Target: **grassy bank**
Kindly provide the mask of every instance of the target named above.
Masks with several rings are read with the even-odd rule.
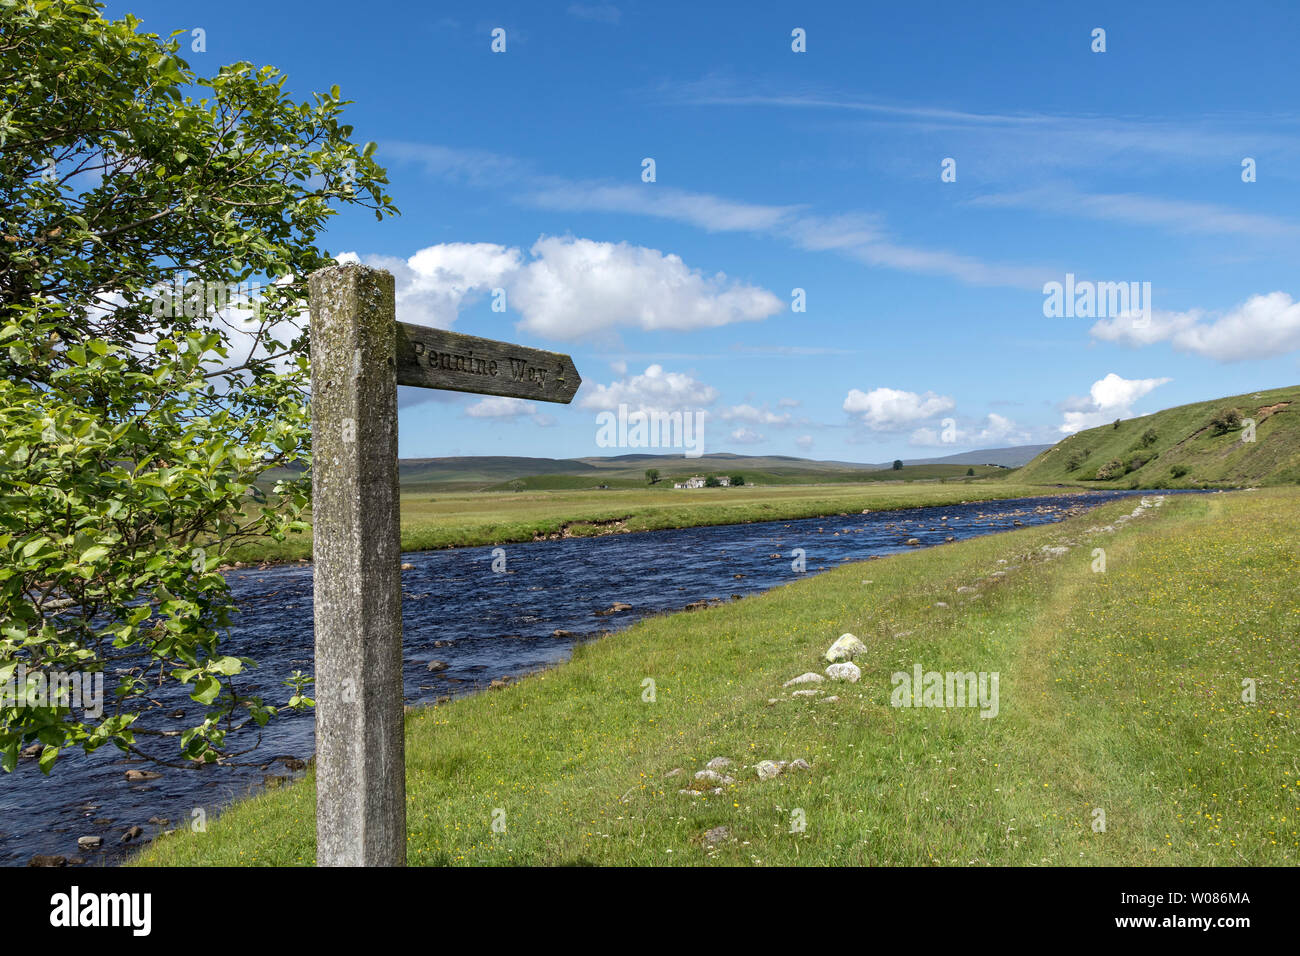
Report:
[[[1293,386],[1194,403],[1077,432],[1037,456],[1017,473],[1017,480],[1034,483],[1075,483],[1102,488],[1219,488],[1295,484],[1300,482],[1300,387]],[[1246,427],[1247,420],[1255,423],[1253,434]]]
[[[1259,864],[1300,863],[1300,768],[1296,761],[1300,675],[1297,527],[1300,493],[1279,489],[1170,499],[1121,524],[1137,502],[1118,502],[1069,521],[851,565],[719,608],[651,619],[578,650],[572,662],[510,686],[408,716],[409,861],[413,864]],[[315,852],[311,777],[236,805],[199,834],[184,832],[160,839],[140,859],[147,864],[310,864]],[[999,714],[984,720],[976,709],[891,708],[891,675],[919,664],[926,670],[999,672]],[[829,687],[816,699],[794,698],[780,685],[797,674],[823,668],[818,656],[844,630],[865,640],[861,683]],[[721,795],[687,796],[677,792],[706,761],[729,756],[735,781]],[[812,767],[760,782],[753,768],[760,759],[800,759]],[[1242,681],[1255,680],[1257,703],[1242,703]],[[718,826],[730,833],[710,848],[702,834]],[[1093,548],[1105,548],[1106,572],[1093,572]],[[646,678],[655,681],[655,701],[644,700]]]
[[[767,486],[678,490],[659,488],[537,491],[518,493],[403,494],[401,501],[402,550],[422,550],[530,541],[550,535],[587,536],[624,532],[802,518],[872,509],[882,510],[980,500],[1002,499],[1049,493],[1050,489],[993,481],[963,483],[869,483],[838,485]],[[290,560],[311,557],[311,536],[299,534],[279,543],[270,540],[248,543],[231,552],[231,561]]]

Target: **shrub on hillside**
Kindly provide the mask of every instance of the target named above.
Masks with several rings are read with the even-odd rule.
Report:
[[[1124,462],[1119,459],[1113,459],[1098,469],[1096,473],[1096,480],[1106,481],[1121,477],[1126,471]]]
[[[1158,434],[1153,428],[1148,428],[1141,437],[1140,441],[1141,447],[1149,447],[1155,443],[1158,438]]]
[[[1185,465],[1173,465],[1170,470],[1170,474],[1172,478],[1180,478],[1187,474],[1189,470]]]
[[[1221,410],[1215,415],[1210,424],[1215,435],[1222,435],[1241,427],[1242,417],[1241,412],[1235,408],[1227,408]]]

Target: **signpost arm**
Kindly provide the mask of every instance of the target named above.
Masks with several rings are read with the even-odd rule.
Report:
[[[406,859],[404,735],[402,685],[401,610],[394,280],[388,272],[352,264],[321,269],[309,277],[311,320],[311,375],[316,734],[317,861],[320,866],[401,866]]]

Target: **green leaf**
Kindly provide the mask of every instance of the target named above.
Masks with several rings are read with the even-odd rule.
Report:
[[[205,705],[211,705],[219,695],[220,689],[220,684],[217,678],[205,674],[196,681],[194,690],[190,695],[192,699]]]
[[[83,551],[80,557],[79,562],[84,565],[89,565],[94,563],[109,554],[110,550],[107,546],[101,545],[95,545]]]

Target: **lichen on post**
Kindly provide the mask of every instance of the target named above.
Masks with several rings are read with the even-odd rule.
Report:
[[[401,616],[394,279],[390,273],[350,263],[318,270],[309,277],[310,296],[316,734],[317,864],[324,866],[404,866],[406,855]]]

